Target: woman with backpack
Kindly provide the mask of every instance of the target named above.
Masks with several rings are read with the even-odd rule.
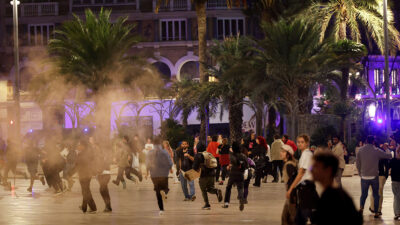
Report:
[[[261,179],[263,178],[266,165],[269,160],[267,157],[268,146],[265,139],[261,136],[258,136],[256,140],[257,144],[256,148],[253,150],[252,154],[256,165],[255,178],[255,183],[252,185],[259,188],[261,184]]]
[[[225,198],[223,208],[228,208],[229,206],[231,191],[233,185],[235,184],[237,187],[238,193],[238,197],[240,202],[240,206],[239,207],[240,211],[243,211],[244,207],[244,199],[243,195],[244,183],[244,173],[247,168],[248,170],[248,165],[247,158],[245,155],[240,152],[240,146],[237,142],[233,142],[232,145],[232,149],[233,153],[230,154],[230,162],[229,166],[230,172],[228,183],[226,187]]]
[[[222,178],[220,182],[219,181],[219,185],[223,185],[224,182],[228,174],[228,168],[230,161],[230,147],[228,144],[228,140],[227,138],[223,138],[222,140],[222,144],[218,147],[217,154],[221,155],[220,156],[220,165],[222,169]]]
[[[291,146],[287,145],[282,145],[280,155],[281,159],[284,161],[283,172],[283,180],[286,186],[286,190],[288,190],[297,175],[297,163],[295,159],[294,158],[294,152]],[[290,199],[287,199],[284,205],[283,211],[282,214],[282,225],[294,225],[295,223],[296,209],[296,199],[295,195],[292,195]]]

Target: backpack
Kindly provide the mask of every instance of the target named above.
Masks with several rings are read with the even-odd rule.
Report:
[[[216,168],[218,164],[217,161],[217,160],[211,153],[207,152],[202,152],[203,155],[205,160],[204,165],[207,168]]]

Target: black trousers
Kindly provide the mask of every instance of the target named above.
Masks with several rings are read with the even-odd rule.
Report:
[[[243,174],[240,178],[240,176],[230,176],[226,188],[224,203],[228,203],[230,202],[231,190],[233,185],[236,184],[238,192],[238,196],[241,203],[243,203],[244,199],[244,181]]]
[[[163,191],[167,194],[169,192],[168,183],[168,177],[153,177],[151,178],[154,186],[154,190],[156,193],[157,200],[158,204],[160,210],[164,210],[163,201],[161,193],[161,191]]]
[[[102,175],[98,175],[97,177],[100,187],[100,193],[105,203],[107,209],[111,209],[111,204],[109,191],[108,186],[108,184],[111,178],[111,175],[107,174],[100,174]]]
[[[139,179],[141,175],[142,176],[140,172],[137,170],[131,167],[126,167],[125,170],[125,175],[127,179],[131,180],[133,179],[131,175],[131,173],[138,177]]]
[[[97,210],[96,205],[94,201],[90,190],[90,186],[91,178],[89,177],[85,177],[83,178],[79,178],[80,183],[82,192],[83,199],[82,204],[82,211],[85,212],[87,211],[87,206],[89,206],[91,210],[95,211]]]
[[[254,185],[259,186],[261,185],[261,180],[264,176],[264,168],[257,168],[255,172],[255,181]]]
[[[274,181],[278,181],[279,180],[278,173],[278,168],[279,170],[281,179],[282,179],[283,169],[283,164],[284,166],[283,160],[276,160],[272,161],[272,174],[274,178]]]
[[[222,166],[222,179],[224,182],[228,174],[228,170],[227,169],[228,165],[224,165],[226,166]]]
[[[219,181],[221,170],[221,166],[219,160],[221,158],[217,157],[216,156],[217,163],[216,172],[216,176],[215,176],[217,183]]]
[[[217,194],[218,189],[215,188],[215,186],[214,177],[210,176],[211,177],[200,177],[199,179],[199,183],[203,198],[206,205],[209,205],[208,194],[206,193]]]
[[[245,180],[244,181],[244,192],[243,197],[246,201],[248,195],[248,191],[250,182],[252,178],[252,176],[249,170],[249,174],[247,179]]]

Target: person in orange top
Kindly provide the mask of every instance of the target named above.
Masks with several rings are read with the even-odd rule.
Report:
[[[208,152],[212,154],[217,160],[218,166],[217,164],[216,173],[216,182],[220,181],[219,180],[221,168],[219,160],[220,155],[216,153],[220,144],[218,142],[218,136],[212,136],[212,141],[208,144],[207,151]]]

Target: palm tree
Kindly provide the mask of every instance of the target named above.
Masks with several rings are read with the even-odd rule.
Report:
[[[87,94],[93,97],[96,107],[95,113],[97,130],[103,133],[107,137],[110,133],[111,100],[107,95],[113,89],[119,88],[121,84],[131,84],[140,72],[131,72],[134,71],[142,71],[142,66],[134,62],[140,62],[127,55],[128,51],[138,42],[138,38],[132,34],[133,25],[126,23],[128,17],[121,17],[112,23],[110,19],[111,11],[102,9],[97,16],[90,10],[85,10],[85,20],[80,19],[78,16],[74,15],[74,19],[63,24],[61,28],[55,31],[56,38],[50,41],[49,48],[49,52],[55,56],[55,61],[58,67],[60,74],[64,76],[68,83],[77,84],[82,85],[88,89]]]
[[[301,106],[299,94],[302,88],[309,89],[314,82],[319,79],[319,74],[320,68],[324,67],[328,58],[326,44],[319,41],[319,32],[315,27],[298,20],[291,22],[281,20],[278,22],[264,25],[263,30],[265,35],[265,39],[259,41],[259,45],[262,49],[256,59],[257,60],[265,63],[265,71],[266,80],[273,89],[278,92],[279,101],[285,105],[290,114],[291,122],[290,136],[296,136],[297,115]]]
[[[206,12],[207,4],[207,0],[191,0],[195,7],[197,17],[198,31],[198,40],[199,60],[200,64],[199,68],[200,82],[208,82],[207,70],[206,65],[207,61],[207,42],[206,38],[207,26],[207,17]],[[201,123],[200,134],[200,138],[204,143],[206,140],[206,130],[208,114],[207,111],[207,107],[203,107],[205,108],[200,110],[200,117]],[[243,3],[244,6],[246,6],[246,0],[226,0],[228,8],[230,8],[235,5],[240,6],[240,3]],[[157,4],[156,11],[157,12],[162,3],[168,4],[169,0],[157,0]]]
[[[345,40],[347,39],[359,43],[364,39],[368,40],[369,51],[374,51],[374,45],[376,45],[381,52],[384,52],[384,37],[383,14],[383,8],[381,3],[376,0],[329,0],[328,2],[320,0],[312,4],[312,6],[306,12],[307,17],[314,23],[316,20],[320,27],[321,41],[327,38],[333,38],[334,41]],[[388,28],[390,41],[392,48],[391,52],[395,52],[400,46],[400,35],[394,25],[393,18],[393,14],[389,8],[388,13],[388,18],[389,24]],[[349,67],[342,67],[341,70],[342,75],[338,84],[341,88],[341,97],[343,101],[347,101],[348,86],[349,76]],[[344,52],[345,57],[348,53]]]
[[[247,38],[238,36],[236,37],[231,37],[227,38],[222,42],[215,41],[215,43],[211,49],[210,53],[215,62],[219,66],[210,68],[209,73],[217,78],[217,82],[210,83],[211,96],[222,99],[223,103],[227,106],[229,113],[230,139],[233,141],[240,141],[242,137],[243,111],[243,100],[249,92],[244,83],[248,73],[251,69],[250,61],[252,58],[254,51],[254,42]]]

